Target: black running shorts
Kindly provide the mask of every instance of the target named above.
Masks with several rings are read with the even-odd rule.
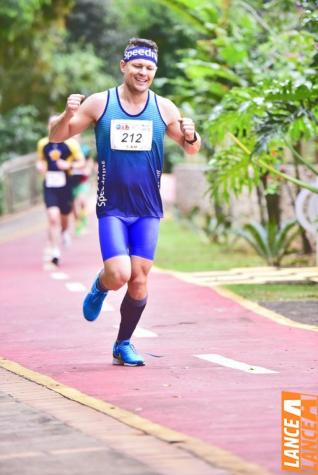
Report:
[[[61,214],[67,215],[72,211],[73,199],[72,188],[69,183],[65,186],[60,188],[49,188],[44,185],[44,201],[47,208],[54,207],[59,207]]]

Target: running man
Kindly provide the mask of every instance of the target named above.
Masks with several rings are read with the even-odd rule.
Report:
[[[165,133],[182,147],[187,154],[194,154],[199,151],[201,141],[191,118],[182,118],[177,108],[170,100],[156,95],[150,88],[157,70],[158,48],[154,41],[134,38],[129,41],[120,64],[120,69],[123,75],[123,83],[113,89],[91,95],[83,102],[84,96],[80,94],[73,94],[68,97],[66,109],[52,125],[50,131],[50,141],[63,141],[94,124],[99,167],[97,204],[96,209],[99,222],[99,234],[101,251],[104,266],[95,279],[91,289],[83,302],[83,311],[85,319],[92,321],[98,317],[104,300],[110,290],[116,291],[126,284],[128,288],[120,308],[121,320],[118,335],[113,347],[113,364],[136,366],[144,365],[144,359],[135,349],[130,340],[144,310],[147,302],[147,279],[153,263],[157,242],[160,219],[163,215],[160,193],[160,183],[163,166],[163,142]]]
[[[44,175],[43,190],[44,200],[47,211],[48,225],[48,239],[50,247],[51,262],[58,266],[60,261],[60,239],[67,245],[70,239],[69,230],[69,216],[72,210],[73,202],[72,187],[70,181],[70,172],[75,169],[79,170],[85,163],[84,158],[78,143],[75,139],[70,139],[64,142],[56,143],[50,142],[48,136],[38,141],[37,148],[37,168],[40,173]],[[51,123],[57,116],[52,116],[49,121],[49,127]]]

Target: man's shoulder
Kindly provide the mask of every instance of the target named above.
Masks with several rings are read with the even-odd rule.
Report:
[[[109,90],[99,92],[89,95],[85,101],[86,102],[91,104],[95,104],[98,103],[102,101],[103,103],[107,98],[109,93]]]
[[[165,108],[172,108],[176,107],[174,103],[169,99],[165,97],[158,95],[156,95],[158,104],[159,105]]]
[[[180,114],[175,104],[169,99],[161,96],[157,96],[157,101],[160,112],[162,115],[166,124],[170,125],[169,124],[176,121]]]
[[[92,119],[96,122],[100,116],[105,107],[106,102],[107,103],[109,93],[109,89],[104,91],[95,93],[91,95],[86,98],[83,104],[84,109],[88,115],[92,117]]]

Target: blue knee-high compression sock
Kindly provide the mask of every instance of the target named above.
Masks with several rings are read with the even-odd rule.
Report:
[[[130,339],[139,321],[147,302],[147,295],[144,299],[140,300],[133,299],[127,292],[120,307],[121,319],[117,341],[127,340]]]

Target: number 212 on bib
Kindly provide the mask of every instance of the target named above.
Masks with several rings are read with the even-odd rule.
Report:
[[[141,151],[150,151],[152,147],[153,127],[153,122],[150,120],[111,120],[111,129],[110,133],[111,143],[111,148],[114,150]]]

